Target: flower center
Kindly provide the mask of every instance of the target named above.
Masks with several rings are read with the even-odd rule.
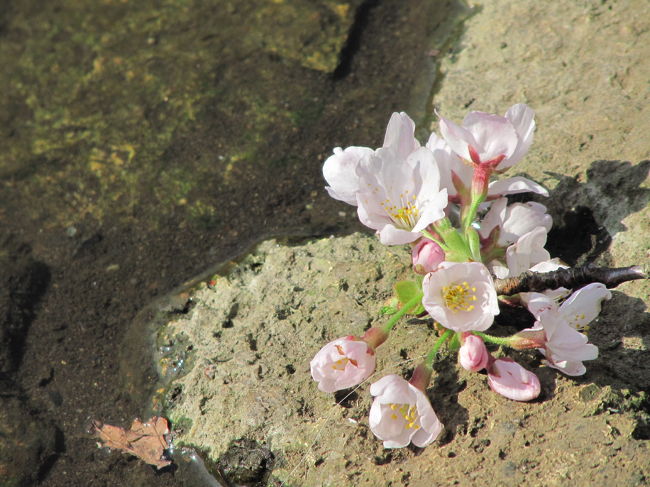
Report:
[[[399,195],[399,204],[394,204],[391,200],[387,199],[380,204],[386,212],[391,218],[400,228],[411,230],[416,224],[419,218],[419,211],[415,203],[416,199],[416,195],[408,195],[409,191],[408,189]]]
[[[417,408],[415,405],[403,404],[397,404],[391,403],[388,405],[393,412],[389,415],[392,420],[397,420],[400,415],[406,423],[406,429],[419,429],[420,425],[415,423],[420,419],[417,412]]]
[[[358,363],[356,360],[348,358],[345,354],[342,345],[335,345],[337,351],[342,357],[332,363],[331,367],[335,370],[344,371],[348,363],[351,363],[353,366],[358,367]]]
[[[567,320],[570,326],[578,331],[586,332],[591,328],[586,321],[586,317],[584,313],[576,313],[574,316]]]
[[[442,294],[446,307],[455,313],[459,311],[464,311],[468,312],[473,310],[476,307],[471,303],[477,300],[475,295],[476,287],[471,286],[466,282],[461,282],[463,283],[447,286],[443,286],[442,290]]]

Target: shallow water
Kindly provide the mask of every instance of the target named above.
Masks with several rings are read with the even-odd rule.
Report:
[[[98,450],[84,428],[90,418],[123,425],[147,412],[146,397],[157,379],[131,323],[151,303],[216,264],[230,259],[266,235],[323,235],[357,228],[357,223],[325,195],[319,166],[334,146],[356,144],[378,146],[391,111],[409,109],[419,123],[427,118],[426,105],[436,73],[436,56],[443,56],[453,40],[462,8],[456,4],[432,1],[282,2],[185,2],[23,2],[5,5],[0,30],[1,81],[6,90],[0,106],[0,175],[0,255],[6,259],[6,309],[20,317],[20,328],[3,345],[11,348],[11,358],[2,363],[0,400],[8,413],[0,427],[30,424],[32,437],[18,449],[15,437],[0,444],[0,467],[11,466],[12,481],[48,485],[187,485],[180,472],[157,471],[123,455]],[[123,367],[125,353],[136,356],[139,366]],[[28,299],[21,301],[10,296],[19,288]]]

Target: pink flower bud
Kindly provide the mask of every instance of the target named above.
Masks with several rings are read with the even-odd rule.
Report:
[[[510,399],[518,401],[529,401],[538,397],[541,390],[540,382],[536,375],[523,367],[510,358],[495,359],[488,367],[488,384],[492,390]]]
[[[414,271],[419,274],[423,275],[436,270],[441,262],[445,261],[445,253],[439,245],[433,241],[422,237],[412,249],[412,259]]]
[[[464,334],[464,340],[458,354],[460,365],[467,370],[474,372],[477,372],[483,369],[487,366],[490,355],[482,339],[474,334]]]
[[[312,377],[318,382],[319,389],[324,392],[333,392],[355,386],[361,383],[373,373],[375,368],[375,354],[373,348],[359,337],[349,336],[334,340],[323,347],[315,356],[310,363]]]

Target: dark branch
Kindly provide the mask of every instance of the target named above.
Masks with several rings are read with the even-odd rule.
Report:
[[[613,288],[626,281],[648,278],[639,266],[616,268],[598,267],[590,264],[574,268],[560,269],[551,272],[539,273],[528,271],[516,277],[503,279],[494,279],[497,295],[512,295],[522,292],[540,292],[551,289],[556,289],[562,287],[570,289],[576,289],[595,282],[602,283],[608,288]]]

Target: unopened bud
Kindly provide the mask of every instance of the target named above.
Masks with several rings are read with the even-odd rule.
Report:
[[[436,270],[441,262],[445,261],[445,254],[441,247],[435,242],[426,238],[421,238],[412,250],[412,260],[414,271],[419,274],[423,275]]]

